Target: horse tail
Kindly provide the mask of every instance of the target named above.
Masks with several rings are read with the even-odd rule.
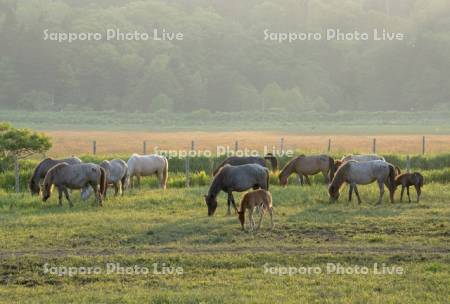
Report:
[[[335,172],[336,172],[336,168],[335,161],[332,157],[328,157],[329,159],[329,175],[330,181],[328,182],[331,182],[333,180]]]
[[[414,175],[415,176],[417,180],[417,184],[419,187],[423,187],[424,183],[424,179],[423,175],[417,172],[415,172]]]
[[[398,176],[399,175],[401,174],[401,169],[397,166],[395,166],[395,168]]]
[[[395,182],[396,174],[396,170],[394,166],[393,165],[389,165],[389,175],[388,180],[390,187],[390,191],[395,190],[396,186]]]
[[[166,189],[167,185],[168,175],[168,162],[167,158],[164,158],[165,164],[164,163],[163,174],[162,180],[164,187],[163,185],[163,189]]]
[[[102,197],[105,195],[106,189],[106,172],[104,168],[100,167],[100,193]]]
[[[271,162],[272,172],[274,172],[274,173],[278,171],[278,161],[276,157],[271,153],[267,153],[264,159],[269,160]]]

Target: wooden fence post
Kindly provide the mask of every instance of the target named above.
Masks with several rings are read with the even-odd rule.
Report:
[[[143,144],[143,155],[146,155],[147,153],[147,143],[144,139]]]
[[[328,139],[328,149],[327,150],[329,154],[331,151],[331,139],[332,138]]]
[[[239,143],[236,139],[235,144],[235,149],[234,149],[236,153],[239,149]]]
[[[186,184],[185,183],[186,188],[189,188],[190,184],[190,172],[189,155],[187,155],[185,159],[185,166]]]
[[[373,144],[372,151],[375,155],[376,153],[376,138],[373,139]]]
[[[193,139],[191,142],[191,151],[194,151],[195,149],[195,142]]]
[[[426,138],[427,137],[423,136],[422,141],[422,153],[424,156],[426,149]]]
[[[96,155],[97,149],[96,141],[94,140],[92,143],[92,150],[94,155]]]
[[[410,161],[410,157],[411,156],[407,155],[406,163],[406,167],[407,173],[410,173],[411,164]]]
[[[283,155],[284,151],[284,138],[281,138],[280,141],[280,151]]]

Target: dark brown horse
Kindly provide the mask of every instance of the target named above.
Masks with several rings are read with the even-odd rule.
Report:
[[[256,189],[260,188],[265,190],[269,190],[269,169],[258,164],[247,164],[245,165],[236,166],[226,165],[220,169],[215,176],[210,187],[207,195],[205,195],[205,201],[208,207],[208,215],[212,217],[217,207],[217,196],[221,190],[228,194],[228,214],[231,213],[230,208],[232,203],[236,212],[237,210],[234,198],[232,193],[233,191],[242,192],[251,189]]]
[[[39,194],[41,190],[40,186],[41,180],[43,180],[48,171],[57,164],[65,162],[70,165],[79,164],[83,162],[77,157],[71,157],[64,159],[59,159],[47,158],[41,161],[36,167],[34,171],[32,176],[29,181],[29,188],[32,195]]]
[[[397,171],[397,175],[395,179],[395,183],[396,187],[397,187],[401,185],[402,187],[400,198],[400,202],[401,200],[402,202],[405,188],[407,189],[407,194],[409,202],[410,203],[411,203],[411,199],[409,191],[410,186],[414,186],[416,190],[417,198],[417,203],[419,203],[421,194],[421,188],[422,188],[424,184],[424,180],[423,176],[419,172],[407,173],[401,173],[401,170],[397,167],[396,166]]]
[[[266,162],[268,159],[271,163],[272,171],[275,172],[278,170],[278,162],[276,157],[275,157],[270,153],[269,153],[263,158],[264,157],[248,156],[231,156],[227,158],[214,170],[213,175],[216,175],[219,170],[224,166],[227,164],[229,165],[236,166],[247,164],[259,164],[260,166],[267,167]]]

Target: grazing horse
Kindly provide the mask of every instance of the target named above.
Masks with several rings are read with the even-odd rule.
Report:
[[[140,188],[140,180],[141,176],[149,176],[155,174],[159,179],[161,188],[166,189],[168,176],[168,160],[164,156],[156,155],[157,154],[149,155],[143,155],[133,154],[130,158],[127,163],[128,167],[128,174],[131,185],[133,188],[133,177],[136,176],[138,185]]]
[[[62,194],[64,193],[67,200],[71,208],[73,205],[67,189],[81,189],[90,186],[95,190],[97,203],[102,206],[103,197],[106,187],[106,174],[105,170],[96,164],[86,163],[71,165],[64,163],[59,163],[49,170],[44,179],[43,200],[45,202],[50,198],[52,186],[53,185],[58,189],[59,195],[59,205],[62,206]]]
[[[409,202],[410,204],[411,202],[410,194],[409,192],[409,188],[410,186],[414,186],[416,190],[417,198],[417,203],[419,203],[421,194],[421,188],[422,188],[424,184],[424,180],[423,176],[419,172],[409,173],[401,173],[400,169],[397,166],[397,173],[398,173],[395,179],[395,184],[397,188],[400,184],[402,187],[400,198],[400,201],[402,201],[405,188],[407,189],[407,194]]]
[[[308,156],[302,155],[295,158],[288,162],[279,175],[279,180],[282,187],[287,185],[289,176],[293,173],[295,173],[299,176],[302,186],[303,184],[303,176],[305,177],[308,184],[311,184],[308,175],[314,175],[320,172],[324,175],[326,181],[333,179],[335,171],[335,164],[334,159],[326,155],[316,155]]]
[[[217,173],[224,165],[228,164],[234,166],[242,165],[247,164],[258,164],[264,167],[268,167],[266,165],[266,160],[269,160],[271,163],[272,171],[275,172],[278,170],[278,162],[276,157],[275,157],[270,153],[269,153],[263,158],[264,157],[248,156],[231,156],[227,158],[214,170],[213,175],[213,176],[217,174]]]
[[[352,191],[355,191],[359,204],[361,204],[361,200],[358,192],[357,185],[366,185],[377,181],[379,187],[380,193],[379,199],[377,204],[381,203],[384,192],[384,184],[389,188],[391,203],[394,203],[394,193],[396,188],[395,183],[395,170],[394,166],[384,161],[379,160],[363,162],[359,162],[351,160],[342,164],[336,173],[328,189],[331,201],[336,202],[339,197],[339,191],[342,185],[346,183],[350,185],[349,200],[350,202],[352,198]]]
[[[39,194],[41,190],[40,185],[41,180],[45,179],[45,176],[50,169],[57,164],[65,162],[70,165],[79,164],[83,162],[77,157],[70,157],[72,158],[61,159],[57,159],[47,158],[43,160],[38,164],[34,170],[33,174],[29,181],[29,188],[32,195]]]
[[[114,185],[115,194],[113,195],[117,196],[119,192],[123,195],[125,188],[127,184],[128,174],[128,166],[123,160],[119,159],[115,159],[110,161],[105,160],[100,163],[100,167],[104,169],[106,173],[106,186],[104,196],[106,199],[108,185]],[[83,189],[81,196],[85,201],[92,194],[93,190],[91,187],[88,187]]]
[[[263,219],[264,211],[268,211],[270,216],[271,224],[271,229],[273,229],[273,214],[272,197],[270,192],[262,189],[257,189],[259,190],[252,191],[245,194],[241,200],[240,211],[238,211],[238,217],[240,221],[242,230],[245,230],[244,226],[245,224],[245,211],[248,210],[249,216],[250,230],[253,231],[255,224],[253,217],[253,213],[256,208],[258,208],[260,212],[260,219],[256,230],[259,230]]]
[[[368,154],[370,155],[350,155],[342,157],[342,159],[341,160],[337,160],[335,161],[335,165],[336,169],[340,167],[344,162],[351,160],[362,162],[377,160],[385,161],[385,159],[384,157],[373,154]]]
[[[208,215],[212,217],[217,207],[217,196],[221,190],[228,194],[228,210],[227,215],[231,214],[230,209],[232,203],[236,212],[237,210],[234,198],[232,193],[233,191],[242,192],[252,188],[256,190],[259,188],[268,190],[269,186],[269,169],[258,164],[248,164],[237,166],[224,165],[214,177],[207,195],[205,195],[205,201],[208,207]]]

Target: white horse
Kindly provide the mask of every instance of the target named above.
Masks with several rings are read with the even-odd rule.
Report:
[[[351,160],[362,162],[369,161],[378,160],[385,161],[385,159],[384,157],[373,154],[372,155],[368,154],[370,155],[352,155],[344,156],[341,160],[341,162],[343,162]]]
[[[168,160],[163,156],[158,155],[154,154],[150,155],[144,155],[132,154],[127,164],[128,166],[128,170],[129,180],[132,188],[133,186],[133,177],[136,176],[138,185],[140,188],[140,180],[141,176],[150,176],[154,174],[159,178],[161,188],[166,189],[168,176]]]
[[[346,183],[350,185],[349,198],[351,202],[352,194],[354,190],[360,205],[361,201],[357,187],[357,185],[367,185],[377,181],[379,187],[380,193],[378,204],[381,203],[384,192],[384,184],[389,188],[391,204],[394,202],[394,193],[396,188],[395,181],[396,172],[394,166],[384,161],[379,160],[363,162],[359,162],[351,160],[342,164],[336,172],[334,177],[329,187],[329,194],[332,202],[335,202],[339,197],[339,191],[343,184]]]
[[[115,190],[115,197],[119,193],[123,195],[125,187],[128,183],[128,166],[123,160],[119,159],[115,159],[110,161],[104,160],[99,166],[105,169],[106,175],[106,186],[105,191],[104,198],[106,198],[106,192],[108,185],[113,185]],[[90,187],[87,187],[82,190],[81,196],[83,200],[87,200],[94,190]]]

